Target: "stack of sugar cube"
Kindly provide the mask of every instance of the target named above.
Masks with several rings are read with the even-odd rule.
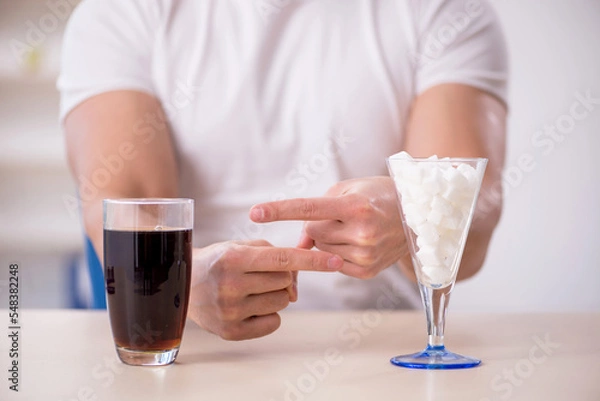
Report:
[[[421,281],[437,288],[451,284],[457,267],[455,261],[464,244],[465,228],[479,184],[479,177],[475,168],[465,163],[451,163],[448,158],[439,159],[435,155],[424,161],[414,161],[408,153],[402,152],[394,156],[395,160],[401,159],[405,161],[401,163],[390,163],[396,187],[400,195],[402,210],[407,224],[417,237],[417,249],[416,255],[421,265]]]

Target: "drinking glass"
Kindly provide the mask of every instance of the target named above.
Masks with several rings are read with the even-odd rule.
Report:
[[[478,359],[456,354],[447,350],[444,345],[444,334],[445,320],[450,294],[454,286],[475,208],[476,203],[487,163],[487,158],[412,158],[403,152],[387,158],[387,166],[396,187],[402,221],[422,300],[426,312],[428,337],[427,346],[423,351],[412,354],[396,356],[391,359],[392,364],[410,368],[433,369],[454,369],[474,367],[482,362]]]
[[[166,365],[175,361],[179,348],[185,324],[189,299],[192,263],[192,235],[194,202],[190,199],[168,199],[146,198],[142,199],[105,199],[103,203],[104,238],[104,265],[108,311],[116,350],[121,361],[130,365]]]

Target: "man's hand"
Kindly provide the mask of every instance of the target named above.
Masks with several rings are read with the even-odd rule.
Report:
[[[388,177],[370,177],[339,182],[328,190],[325,196],[320,198],[305,198],[284,200],[256,205],[250,210],[250,218],[254,221],[260,223],[289,220],[297,220],[306,221],[298,247],[309,248],[313,245],[320,250],[333,253],[344,258],[344,263],[341,272],[350,276],[366,279],[374,277],[381,271],[406,256],[405,238],[397,204],[397,198],[393,181]]]
[[[294,284],[294,272],[300,270],[325,271],[333,272],[339,270],[344,263],[341,257],[326,252],[289,248],[277,248],[262,240],[239,242],[227,242],[219,243],[200,249],[194,249],[193,260],[192,285],[188,315],[200,326],[228,340],[241,340],[264,336],[276,330],[280,324],[280,317],[277,313],[296,300],[297,294]]]

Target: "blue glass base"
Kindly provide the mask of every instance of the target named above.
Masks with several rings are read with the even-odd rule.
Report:
[[[464,356],[447,351],[444,346],[430,346],[428,345],[426,349],[418,353],[398,356],[391,358],[390,362],[395,365],[403,367],[419,369],[458,369],[469,368],[477,366],[481,363],[481,360]]]

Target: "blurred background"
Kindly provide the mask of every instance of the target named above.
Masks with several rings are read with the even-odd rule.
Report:
[[[596,0],[518,0],[494,0],[509,46],[511,67],[509,136],[505,180],[505,210],[483,269],[475,278],[456,286],[450,310],[523,312],[530,311],[600,311],[600,161],[597,156],[600,144],[600,1]],[[42,308],[86,307],[90,301],[81,222],[74,201],[75,187],[67,166],[61,129],[58,125],[58,94],[54,85],[59,72],[60,46],[65,24],[78,0],[0,0],[0,237],[0,307],[6,307],[6,284],[9,262],[20,264],[21,307]]]

